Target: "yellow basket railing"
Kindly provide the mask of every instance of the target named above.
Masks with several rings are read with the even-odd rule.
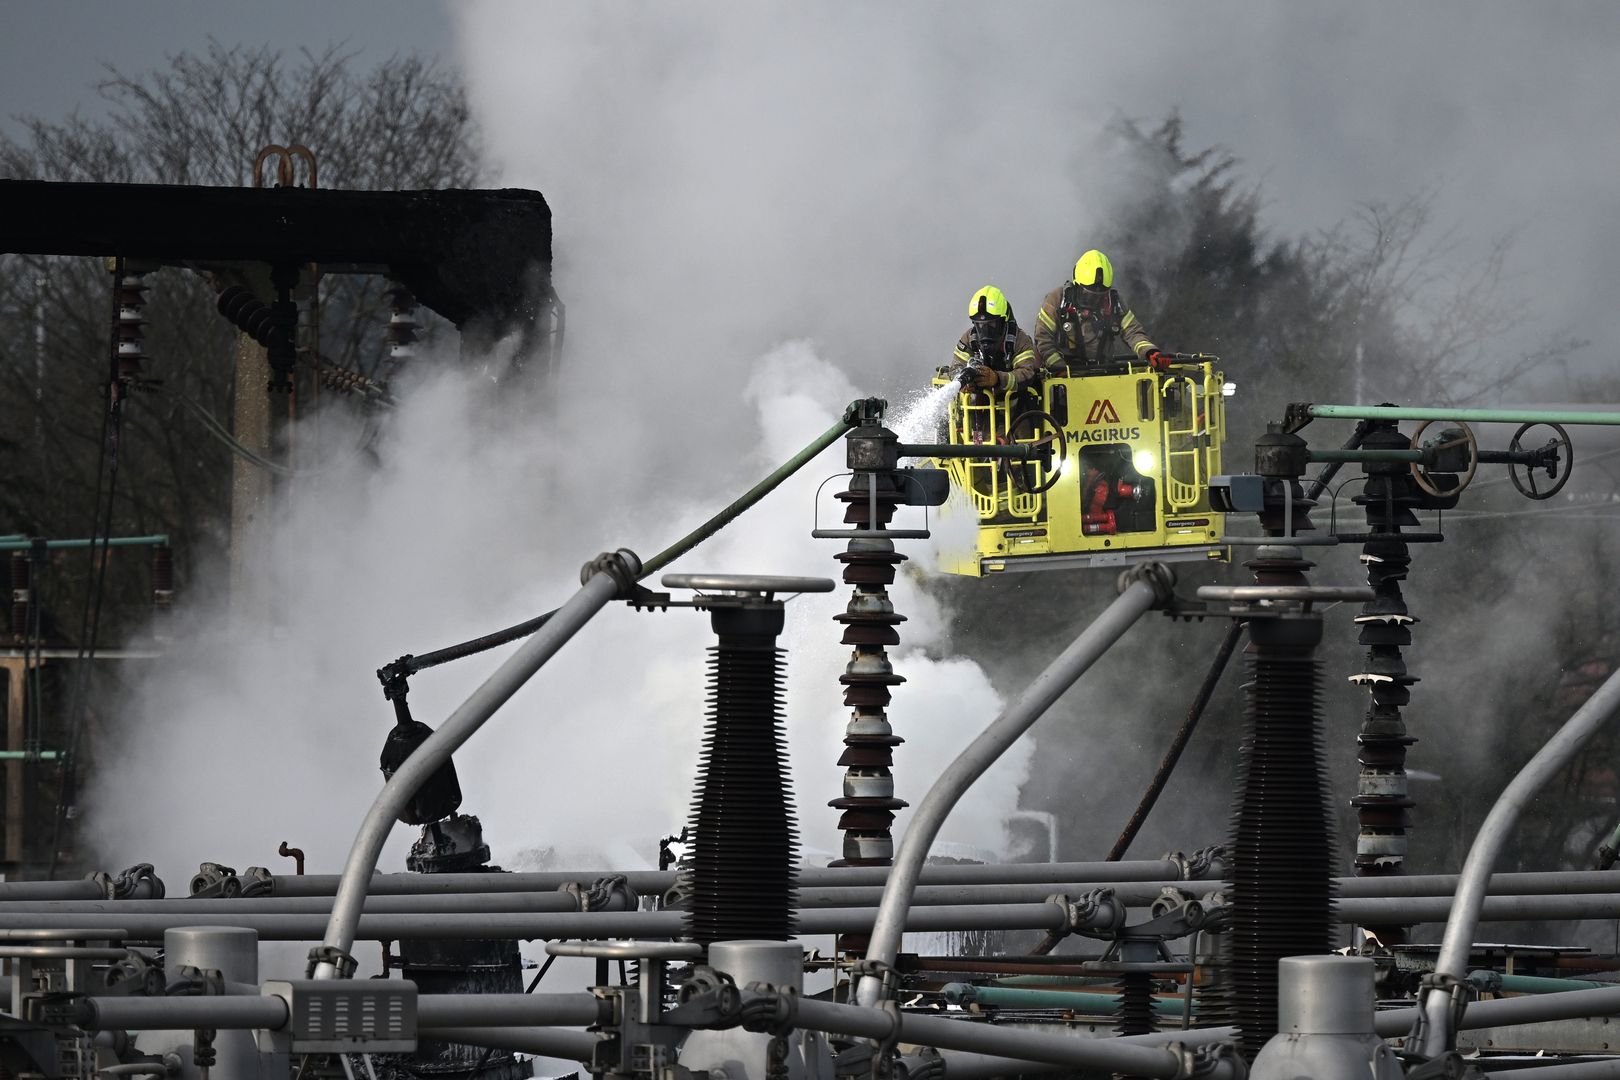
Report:
[[[1199,504],[1207,487],[1211,459],[1208,452],[1214,440],[1210,439],[1209,386],[1187,374],[1163,380],[1162,388],[1165,444],[1165,498],[1171,509],[1183,512]],[[1180,401],[1172,408],[1172,403],[1178,396]],[[1183,420],[1186,426],[1177,426]]]
[[[943,461],[958,489],[966,494],[981,520],[988,522],[1002,515],[1035,520],[1043,508],[1044,495],[1021,490],[1012,481],[1014,470],[1025,469],[1033,487],[1042,487],[1046,478],[1046,467],[1039,459],[1025,464],[996,459],[950,458]],[[1037,441],[1042,435],[1039,425],[1031,425],[1031,431],[1009,441],[1008,434],[1016,417],[1013,411],[1014,395],[991,396],[980,394],[962,393],[950,404],[948,442],[959,445],[996,445]]]

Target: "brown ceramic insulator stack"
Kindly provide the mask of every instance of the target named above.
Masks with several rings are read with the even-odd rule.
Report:
[[[120,380],[138,380],[143,374],[144,349],[143,320],[146,287],[143,273],[125,272],[118,280],[118,317],[116,329],[117,336],[118,374]]]
[[[835,557],[844,565],[842,579],[855,590],[844,613],[834,617],[845,626],[842,642],[854,650],[840,681],[845,688],[844,702],[852,711],[839,764],[846,767],[842,797],[828,804],[842,811],[839,827],[844,834],[843,855],[833,866],[889,865],[893,855],[892,825],[895,811],[908,805],[895,797],[891,769],[893,748],[904,740],[894,735],[886,714],[892,687],[905,681],[891,667],[886,647],[898,644],[897,625],[906,620],[894,612],[887,590],[905,556],[895,551],[893,541],[882,536],[851,538],[846,549]],[[862,472],[854,473],[850,487],[836,497],[847,505],[844,521],[857,531],[885,531],[903,495],[892,472]]]
[[[1405,462],[1369,462],[1362,467],[1368,476],[1362,493],[1353,500],[1365,508],[1368,533],[1361,558],[1375,595],[1354,619],[1360,629],[1359,642],[1367,647],[1364,667],[1349,680],[1368,689],[1369,703],[1358,738],[1360,768],[1357,793],[1351,801],[1359,817],[1355,869],[1358,878],[1404,875],[1411,812],[1415,805],[1408,792],[1407,749],[1418,741],[1405,726],[1404,710],[1410,703],[1410,688],[1419,681],[1407,668],[1403,651],[1412,644],[1412,627],[1418,620],[1411,615],[1401,590],[1411,562],[1410,549],[1401,532],[1421,524],[1413,511],[1422,501]],[[1362,447],[1372,449],[1406,450],[1412,445],[1392,421],[1371,422]],[[1411,927],[1396,925],[1367,926],[1385,945],[1406,943]]]
[[[402,285],[396,285],[388,291],[392,309],[387,335],[389,346],[389,355],[384,368],[383,380],[385,384],[403,369],[415,355],[415,346],[422,328],[415,320],[417,301],[411,290]]]

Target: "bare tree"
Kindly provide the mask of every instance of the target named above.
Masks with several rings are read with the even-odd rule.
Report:
[[[204,53],[174,55],[164,70],[135,74],[111,68],[97,90],[110,107],[104,117],[24,118],[21,138],[0,137],[0,175],[23,179],[244,186],[251,183],[254,158],[266,144],[305,144],[319,157],[319,186],[381,189],[464,187],[478,180],[475,132],[462,88],[451,74],[420,56],[396,56],[365,70],[340,48],[289,57],[271,48],[227,48],[214,42]],[[4,256],[0,265],[0,462],[12,482],[0,496],[3,531],[52,536],[84,535],[90,527],[110,345],[111,283],[107,267],[88,259]],[[229,452],[181,402],[188,399],[215,416],[228,416],[233,392],[229,327],[213,311],[213,290],[192,273],[164,269],[148,276],[147,373],[162,389],[139,395],[125,413],[114,531],[169,533],[184,540],[177,550],[181,579],[195,581],[194,568],[216,555],[228,523]],[[318,332],[322,350],[341,365],[372,373],[385,355],[386,283],[366,276],[323,279]]]
[[[0,256],[0,470],[9,480],[0,493],[0,531],[50,538],[165,533],[173,538],[177,585],[200,600],[224,578],[205,570],[221,563],[228,538],[232,450],[205,417],[229,418],[233,400],[232,330],[215,311],[215,290],[195,273],[167,268],[147,274],[144,378],[122,410],[114,484],[104,435],[116,313],[110,268],[94,259]],[[302,144],[318,155],[320,187],[395,189],[467,186],[477,181],[475,134],[461,85],[452,75],[418,56],[396,56],[365,70],[339,48],[287,57],[274,49],[211,46],[203,53],[174,55],[163,70],[137,74],[110,69],[97,89],[110,108],[103,117],[25,118],[19,138],[0,137],[0,175],[16,179],[237,186],[252,184],[255,156],[268,144]],[[96,636],[88,602],[106,582],[100,641],[117,641],[146,617],[147,572],[133,551],[113,549],[106,578],[80,551],[60,553],[37,579],[45,607],[44,637],[75,644]],[[306,335],[339,364],[371,374],[387,354],[385,283],[372,277],[322,278]],[[82,745],[93,758],[101,694],[79,678],[91,666],[79,665],[71,693],[49,689],[43,722],[30,718],[30,735],[55,748]],[[28,778],[33,820],[48,823],[73,801],[70,770]],[[56,866],[56,830],[48,825],[30,832],[27,861]],[[111,520],[98,520],[98,493],[112,483]]]

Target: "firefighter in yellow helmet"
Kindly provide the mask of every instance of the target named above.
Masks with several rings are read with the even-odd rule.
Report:
[[[1114,273],[1110,259],[1098,249],[1087,250],[1076,263],[1072,279],[1048,292],[1039,311],[1035,342],[1042,363],[1048,367],[1073,366],[1080,371],[1114,362],[1118,341],[1132,354],[1132,359],[1160,371],[1168,369],[1171,360],[1150,340],[1139,319],[1126,307],[1113,287]]]
[[[1002,290],[993,285],[987,285],[972,293],[968,310],[972,325],[961,336],[953,352],[953,366],[964,387],[1002,392],[1024,386],[1040,376],[1040,368],[1034,343],[1028,334],[1018,327],[1010,305]]]

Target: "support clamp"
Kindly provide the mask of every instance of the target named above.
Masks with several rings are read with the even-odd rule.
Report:
[[[308,955],[308,963],[305,977],[313,980],[316,969],[320,964],[329,963],[337,970],[338,977],[344,979],[352,978],[358,966],[358,962],[353,956],[334,946],[323,945],[312,948]]]
[[[580,575],[581,585],[585,584],[598,574],[606,573],[613,578],[618,587],[616,598],[627,598],[634,593],[642,567],[641,559],[633,552],[625,547],[612,552],[602,553],[582,567]]]

